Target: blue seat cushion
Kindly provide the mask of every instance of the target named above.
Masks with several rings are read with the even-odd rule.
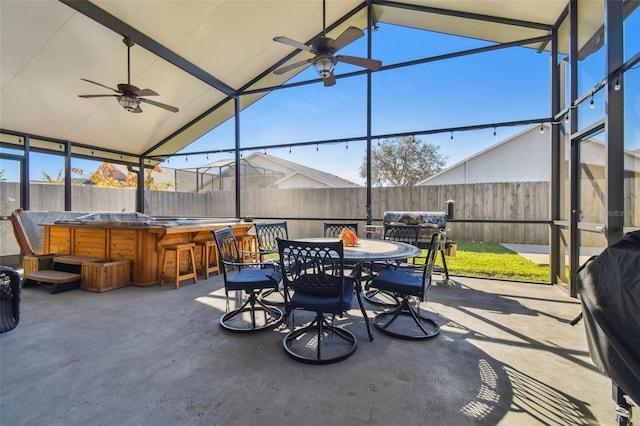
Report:
[[[422,275],[420,274],[411,273],[405,270],[391,269],[383,269],[371,282],[370,287],[382,290],[413,296],[420,296],[422,293]]]
[[[290,306],[293,309],[303,309],[316,312],[337,313],[343,312],[350,309],[351,307],[354,295],[354,287],[353,283],[348,283],[345,287],[345,291],[340,304],[340,294],[330,295],[325,295],[311,294],[299,291],[294,292],[293,296],[291,297]]]
[[[279,269],[265,268],[246,268],[241,270],[233,276],[227,279],[226,286],[228,290],[246,290],[270,288],[275,288],[282,278],[282,275]]]

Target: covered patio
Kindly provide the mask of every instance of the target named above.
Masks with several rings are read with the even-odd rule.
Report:
[[[583,324],[572,326],[568,323],[580,312],[580,303],[558,286],[517,283],[456,277],[449,287],[439,283],[430,290],[425,308],[443,327],[439,338],[421,343],[402,341],[374,332],[375,339],[369,343],[359,309],[353,309],[339,321],[358,336],[358,351],[346,361],[323,367],[301,364],[287,357],[282,348],[283,328],[250,336],[223,333],[217,322],[224,311],[224,293],[220,276],[184,285],[180,289],[127,287],[102,294],[74,291],[52,296],[42,287],[23,292],[22,322],[15,330],[2,336],[2,422],[8,424],[40,424],[145,425],[171,424],[360,425],[424,424],[585,425],[612,424],[616,407],[610,396],[611,382],[595,369],[588,354]]]
[[[34,2],[2,2],[2,81],[0,125],[0,160],[18,164],[20,192],[12,201],[25,210],[74,210],[73,197],[82,193],[73,186],[72,169],[75,160],[107,161],[126,166],[142,183],[146,171],[171,159],[224,154],[240,165],[243,152],[327,147],[355,145],[365,153],[367,178],[358,212],[347,219],[372,224],[383,219],[372,214],[372,206],[382,205],[371,185],[371,153],[376,140],[395,137],[456,134],[532,125],[547,129],[551,163],[548,217],[533,224],[549,227],[550,286],[456,277],[450,286],[439,284],[430,290],[425,307],[443,327],[440,337],[417,345],[379,335],[370,343],[357,308],[340,320],[359,337],[359,349],[348,361],[319,368],[290,361],[281,348],[284,329],[248,336],[226,335],[217,324],[226,307],[220,275],[175,289],[170,286],[145,288],[131,286],[99,294],[77,290],[53,296],[43,287],[23,290],[20,326],[1,336],[0,421],[4,424],[380,424],[519,424],[595,425],[614,422],[615,410],[610,380],[597,371],[589,357],[584,328],[568,324],[581,311],[575,281],[582,243],[591,238],[602,248],[639,226],[637,202],[638,173],[625,169],[625,151],[637,149],[634,130],[638,112],[629,107],[640,92],[636,79],[625,77],[637,70],[640,54],[634,44],[639,10],[637,2],[568,0],[507,2],[481,1],[468,2],[359,0],[321,1],[255,1],[141,2],[65,0]],[[516,47],[549,55],[549,109],[540,114],[516,119],[481,119],[459,124],[417,123],[411,128],[390,129],[378,126],[373,86],[384,87],[386,73]],[[284,35],[308,44],[321,35],[319,26],[326,15],[327,35],[335,38],[352,25],[366,32],[357,54],[371,59],[376,30],[384,24],[482,41],[482,47],[417,56],[371,70],[352,67],[336,73],[337,87],[354,79],[361,89],[359,135],[334,135],[332,121],[352,105],[345,100],[304,139],[269,143],[241,138],[246,110],[266,98],[313,85],[325,89],[322,78],[300,79],[298,68],[279,75],[272,71],[310,57],[306,51],[272,41]],[[328,217],[296,216],[286,204],[278,210],[248,211],[240,167],[235,168],[235,187],[222,196],[231,218],[252,215],[260,220],[321,221]],[[135,64],[131,83],[159,90],[158,101],[178,108],[176,113],[146,105],[141,115],[121,110],[131,99],[121,99],[108,89],[125,81],[125,57]],[[60,160],[63,195],[50,205],[38,205],[31,191],[34,158]],[[581,143],[595,137],[602,139],[605,155],[596,177],[581,155]],[[194,141],[218,129],[231,129],[203,149],[188,149]],[[145,213],[145,187],[140,185],[128,194],[138,212]],[[116,99],[80,99],[78,95],[103,91]],[[473,217],[467,223],[507,224],[497,218]],[[569,271],[569,292],[557,285],[565,268]],[[580,72],[595,62],[596,72],[587,78]],[[135,41],[128,59],[123,38]],[[585,208],[586,198],[597,201],[598,209]],[[509,224],[532,224],[520,217]],[[308,96],[307,108],[321,97]],[[598,113],[588,113],[594,102]]]

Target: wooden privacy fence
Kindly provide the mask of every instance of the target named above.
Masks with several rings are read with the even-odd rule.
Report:
[[[411,210],[446,211],[446,200],[455,200],[455,220],[549,221],[549,184],[545,182],[522,183],[499,183],[447,185],[408,187],[391,187],[373,188],[371,213],[375,224],[381,224],[384,212],[388,210]],[[243,212],[259,217],[275,218],[280,217],[318,219],[322,220],[291,220],[290,233],[296,236],[320,235],[323,219],[338,221],[342,219],[361,219],[360,226],[364,229],[366,214],[366,188],[336,188],[332,189],[300,189],[244,191],[242,202]],[[450,239],[536,244],[548,244],[549,226],[545,224],[477,223],[452,222],[448,224]]]
[[[375,224],[380,224],[385,210],[415,210],[446,211],[446,200],[455,200],[455,221],[448,224],[450,239],[531,244],[548,244],[549,226],[543,223],[507,223],[511,221],[549,222],[549,182],[507,182],[406,187],[392,187],[372,188],[371,214]],[[291,235],[297,237],[321,235],[323,220],[357,219],[363,230],[367,216],[366,205],[366,188],[242,189],[242,214],[263,218],[286,218],[290,224]],[[145,191],[145,213],[154,216],[189,217],[235,217],[235,190],[202,192]],[[72,190],[72,211],[135,211],[136,190],[126,188],[107,188],[73,185]],[[596,190],[604,184],[595,179],[589,184],[583,184],[581,197],[583,221],[604,223],[607,214],[602,193]],[[63,185],[38,184],[33,183],[30,187],[31,210],[64,210],[64,189]],[[640,202],[635,195],[638,191],[638,179],[628,179],[625,185],[625,226],[639,223]],[[0,182],[0,192],[3,198],[3,216],[19,207],[19,183]],[[6,239],[13,239],[10,224],[1,222]],[[563,212],[568,212],[568,198],[564,196],[561,202]],[[481,223],[477,221],[505,221],[505,223]],[[565,187],[563,194],[569,193]]]

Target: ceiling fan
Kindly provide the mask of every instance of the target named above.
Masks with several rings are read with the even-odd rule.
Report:
[[[79,97],[84,98],[109,97],[116,97],[120,105],[126,110],[133,113],[139,113],[143,112],[140,106],[141,103],[146,103],[154,106],[159,107],[171,112],[178,112],[178,108],[159,102],[143,98],[142,96],[158,96],[158,93],[150,89],[142,89],[130,84],[130,48],[136,44],[130,38],[126,37],[122,41],[127,47],[127,83],[117,84],[118,90],[112,88],[94,81],[82,78],[81,80],[98,85],[107,89],[112,90],[116,94],[105,94],[79,95]]]
[[[313,58],[287,65],[275,70],[274,74],[283,74],[296,68],[312,64],[324,82],[324,86],[333,86],[336,82],[333,71],[337,62],[343,62],[362,67],[374,71],[380,69],[382,62],[378,60],[344,55],[334,55],[338,50],[358,39],[364,35],[363,31],[358,28],[351,26],[348,28],[336,39],[329,38],[326,34],[326,0],[323,0],[323,34],[312,41],[310,47],[304,44],[283,36],[275,37],[274,41],[286,44],[314,54]]]

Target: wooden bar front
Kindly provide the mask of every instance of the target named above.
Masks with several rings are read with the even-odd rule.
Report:
[[[230,226],[234,229],[235,236],[240,237],[247,235],[254,223],[199,223],[170,226],[121,225],[96,221],[96,223],[86,223],[76,224],[72,223],[44,224],[44,249],[45,253],[65,254],[115,259],[131,259],[131,284],[137,286],[147,286],[159,284],[159,254],[163,246],[183,242],[193,242],[212,238],[212,231]]]

